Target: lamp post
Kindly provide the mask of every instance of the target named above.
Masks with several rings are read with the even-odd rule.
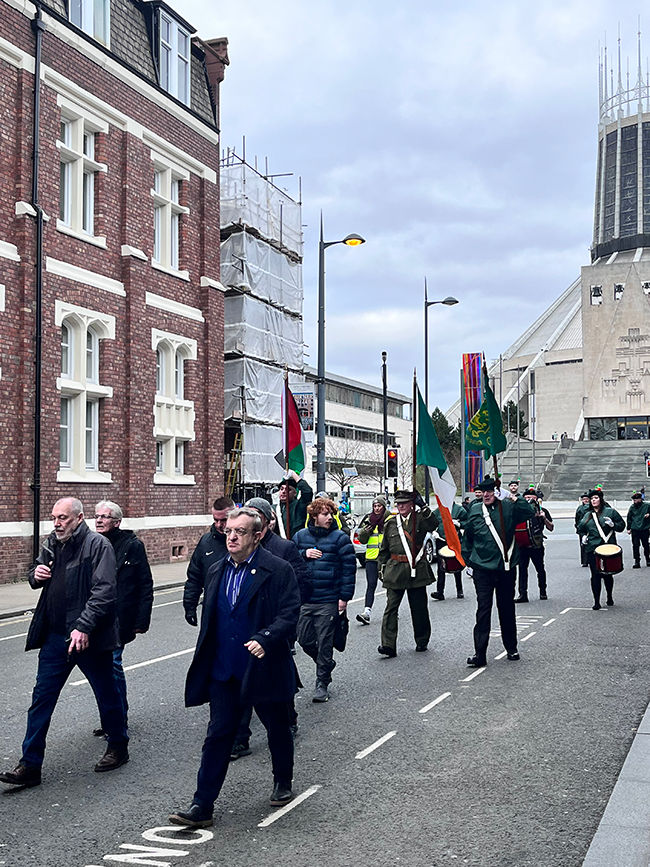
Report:
[[[351,234],[340,240],[326,243],[323,238],[323,221],[321,212],[319,247],[318,300],[318,351],[317,384],[317,435],[316,439],[317,459],[317,491],[326,491],[325,430],[325,251],[328,247],[338,244],[344,244],[351,247],[355,247],[365,243],[365,239],[356,234]]]
[[[387,481],[386,476],[387,470],[386,466],[387,462],[388,434],[388,412],[387,389],[387,370],[386,366],[387,354],[384,350],[382,353],[382,381],[383,403],[383,464],[381,494],[386,494],[387,490]]]
[[[428,292],[427,281],[425,277],[424,292],[424,357],[425,363],[424,367],[425,373],[425,392],[424,401],[428,411],[428,371],[429,363],[428,340],[428,308],[433,305],[440,304],[447,306],[453,306],[459,303],[455,297],[449,296],[442,300],[428,300]],[[428,473],[425,473],[425,500],[428,505],[430,496],[429,489],[429,478]]]

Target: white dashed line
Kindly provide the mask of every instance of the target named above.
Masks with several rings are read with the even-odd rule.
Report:
[[[180,598],[179,600],[169,601],[171,602],[160,603],[152,606],[152,608],[156,608],[163,607],[175,604],[179,604],[183,601]]]
[[[477,669],[471,674],[467,677],[461,680],[463,683],[472,681],[475,678],[486,670],[486,666],[484,666]]]
[[[446,692],[437,697],[436,699],[419,710],[419,714],[424,714],[447,698],[451,696],[451,692]]]
[[[507,651],[505,650],[499,654],[495,657],[495,660],[499,660],[503,658],[507,655]]]
[[[299,795],[292,801],[269,816],[259,823],[257,827],[267,827],[292,810],[322,787],[319,785],[314,785]]]
[[[26,637],[28,633],[24,633],[22,634],[16,634],[0,638],[0,641],[11,640],[9,639],[17,638]]]
[[[194,652],[195,648],[192,648],[164,656],[145,661],[140,663],[128,666],[124,666],[124,672],[147,666]],[[82,679],[82,680],[71,682],[70,686],[82,685],[88,683],[87,679]]]
[[[534,630],[533,632],[531,632],[519,640],[522,642],[526,641],[533,637],[536,633]]]
[[[552,618],[542,624],[544,627],[548,626],[554,622],[555,622],[556,618]]]
[[[359,752],[355,757],[357,759],[362,759],[382,745],[396,735],[398,733],[395,731],[388,733],[381,738],[370,746]]]
[[[361,602],[365,601],[365,595],[351,600],[347,603],[350,605]],[[386,595],[386,590],[381,590],[383,591],[379,591],[375,594],[375,598]]]

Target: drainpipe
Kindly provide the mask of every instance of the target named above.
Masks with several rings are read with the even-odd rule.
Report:
[[[43,211],[39,202],[40,121],[40,81],[42,37],[45,26],[42,19],[42,10],[37,1],[36,8],[36,15],[31,24],[35,39],[34,91],[33,126],[33,164],[31,204],[36,214],[35,308],[35,344],[34,367],[35,378],[34,401],[34,450],[33,497],[33,560],[37,558],[39,551],[41,482],[41,429],[42,395],[41,379],[42,363],[42,297],[43,275]]]

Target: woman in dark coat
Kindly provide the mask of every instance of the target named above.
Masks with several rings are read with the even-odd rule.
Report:
[[[607,606],[613,605],[613,588],[614,578],[612,574],[602,573],[597,570],[595,550],[601,545],[608,544],[617,545],[615,531],[622,532],[625,528],[625,521],[617,511],[605,503],[602,491],[598,488],[589,492],[590,508],[579,521],[578,528],[582,543],[586,551],[587,561],[591,571],[591,585],[594,598],[593,610],[601,609],[600,600],[602,582],[604,582],[607,596]]]
[[[325,702],[329,699],[328,687],[331,681],[331,674],[336,664],[333,657],[334,634],[338,616],[344,612],[354,592],[356,576],[356,560],[352,543],[346,534],[337,528],[334,519],[337,507],[332,500],[319,498],[307,506],[309,518],[307,527],[299,531],[293,538],[309,568],[314,588],[310,602],[302,606],[297,629],[298,641],[305,652],[316,662],[317,676],[313,702]]]

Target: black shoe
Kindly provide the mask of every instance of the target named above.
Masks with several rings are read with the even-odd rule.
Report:
[[[481,658],[476,655],[467,658],[467,666],[477,668],[483,667],[487,665],[486,658]]]
[[[429,649],[427,645],[420,644],[415,646],[417,647],[415,648],[416,652],[425,652]]]
[[[98,737],[105,737],[106,735],[104,730],[100,727],[93,730],[93,736]]]
[[[463,599],[464,597],[464,593],[462,592],[458,592],[457,594],[457,598],[459,599]]]
[[[601,605],[598,603],[596,603],[592,606],[592,610],[599,610],[601,609]]]
[[[445,598],[443,593],[438,591],[434,591],[430,594],[431,598],[432,598],[438,601],[444,601],[444,597]]]
[[[516,603],[527,603],[530,601],[529,600],[527,595],[521,595],[521,594],[513,601]]]
[[[370,615],[365,612],[359,613],[356,616],[356,620],[364,625],[370,625]]]
[[[193,803],[187,811],[183,811],[179,810],[169,815],[169,822],[172,824],[195,828],[209,827],[213,825],[213,817],[212,812],[206,810],[197,804]]]
[[[326,703],[329,699],[328,684],[317,681],[314,692],[312,698],[312,703]]]
[[[95,766],[94,770],[97,772],[105,772],[114,770],[129,762],[129,755],[128,751],[125,747],[121,749],[109,746],[102,758]]]
[[[380,645],[377,649],[379,653],[389,658],[396,657],[397,653],[395,649],[387,646]]]
[[[588,566],[588,563],[582,563],[581,566],[585,568]]]
[[[635,569],[640,569],[641,567],[640,563],[639,561],[635,561],[632,568]]]
[[[299,730],[297,722],[295,723],[290,725],[290,729],[293,741],[294,740],[298,737],[298,735]]]
[[[612,597],[609,597],[607,600],[607,606],[612,606],[614,605],[614,601]]]
[[[548,597],[546,593],[544,592],[545,593],[540,592],[540,600],[548,600]]]
[[[12,785],[29,788],[37,786],[41,784],[41,770],[40,766],[27,766],[20,763],[11,771],[0,773],[0,781]]]
[[[507,652],[507,659],[510,661],[516,661],[520,660],[520,656],[518,652],[514,651],[515,652]]]
[[[648,558],[646,558],[646,567],[650,567],[650,559]]]
[[[231,749],[230,758],[231,761],[237,760],[241,757],[251,755],[252,751],[248,744],[240,743],[235,743]]]
[[[270,799],[270,806],[283,806],[289,803],[294,797],[291,787],[281,783],[276,782]]]

